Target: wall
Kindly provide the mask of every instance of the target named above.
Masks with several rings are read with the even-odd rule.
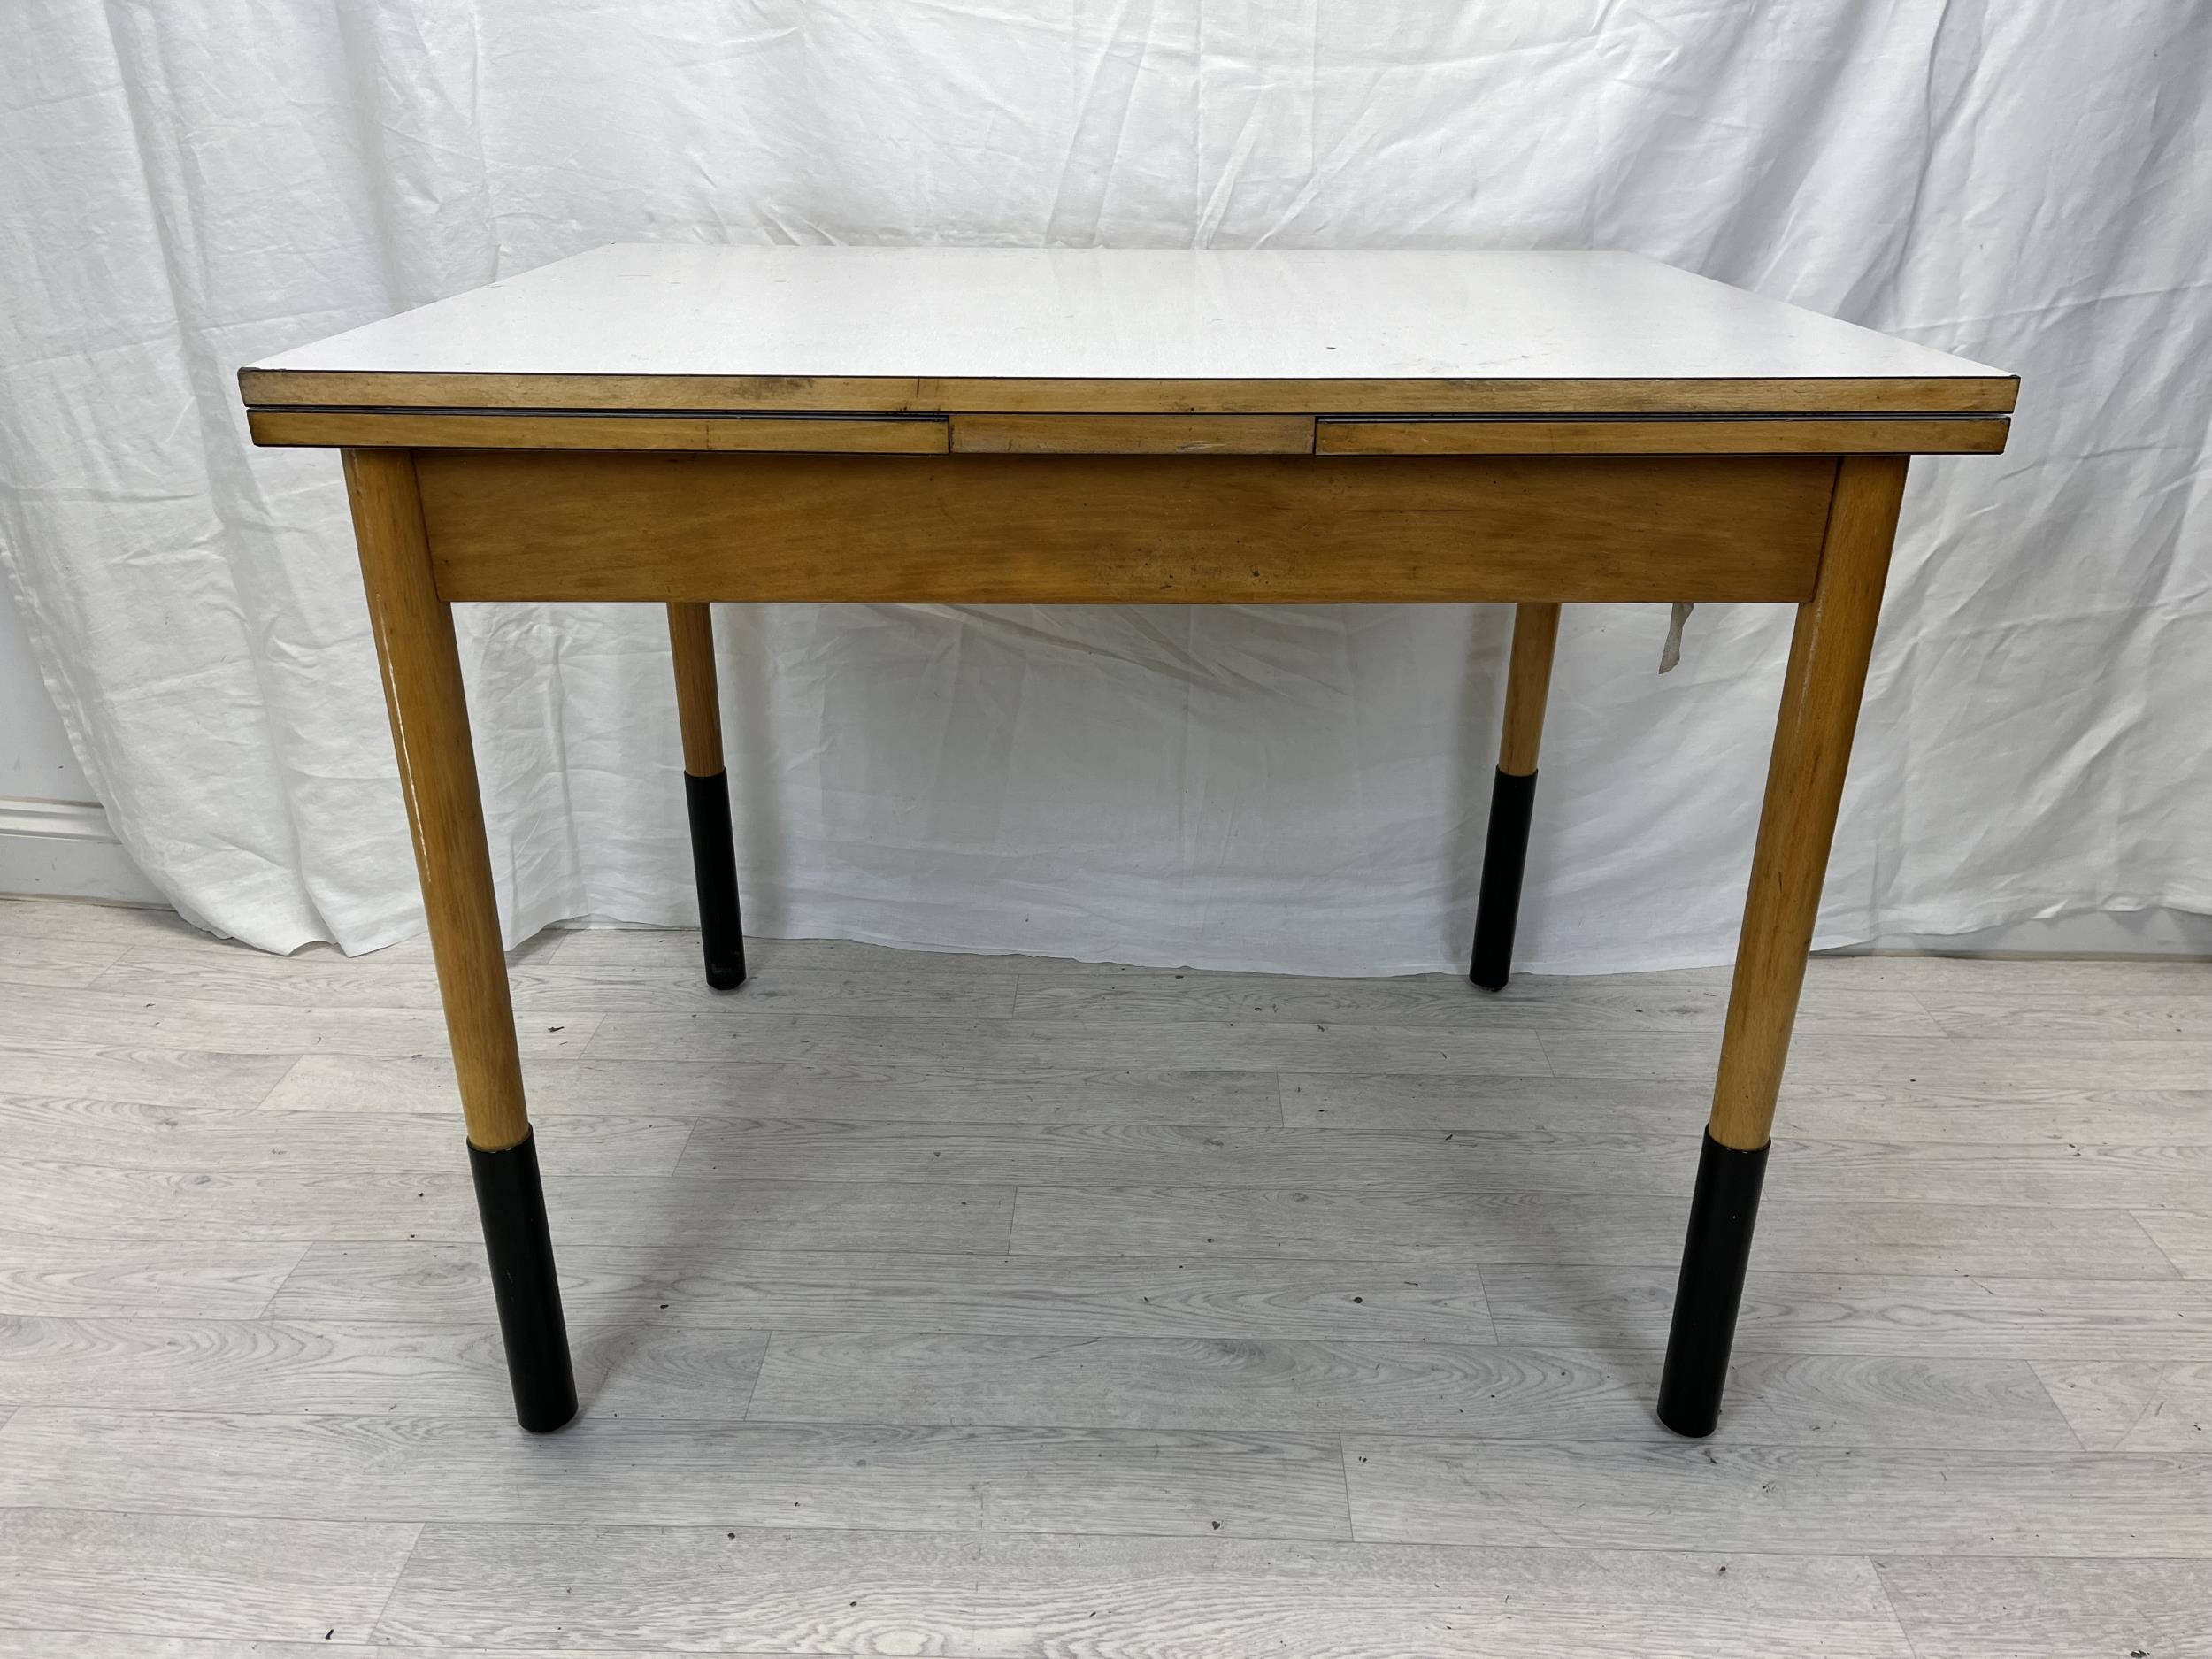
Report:
[[[12,593],[0,584],[0,893],[46,895],[147,903],[164,902],[114,840],[35,665]]]

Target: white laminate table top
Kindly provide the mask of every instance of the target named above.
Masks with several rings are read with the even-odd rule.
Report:
[[[1606,252],[1256,251],[818,248],[623,244],[603,248],[272,357],[245,372],[249,403],[343,407],[972,409],[1007,406],[1579,411],[1967,411],[2009,409],[2015,383],[2001,371],[1746,292],[1635,255]],[[1180,387],[1180,396],[1145,403],[1146,388]]]

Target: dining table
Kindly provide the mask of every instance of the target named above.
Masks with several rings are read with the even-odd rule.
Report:
[[[1471,1028],[1509,978],[1551,669],[1563,605],[1724,602],[1794,607],[1794,622],[1655,1409],[1667,1427],[1696,1437],[1717,1427],[1781,1084],[1911,457],[2001,451],[2017,383],[2004,372],[1626,252],[793,247],[654,243],[605,246],[281,352],[239,373],[254,442],[339,450],[433,949],[518,1421],[539,1432],[569,1423],[578,1406],[508,981],[452,606],[593,601],[666,607],[706,981],[739,997],[748,979],[710,608],[715,603],[895,605],[1514,605],[1516,611],[1466,989]]]

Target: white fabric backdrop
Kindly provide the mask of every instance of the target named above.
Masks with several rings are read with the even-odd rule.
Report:
[[[132,853],[188,913],[267,948],[379,946],[420,925],[334,457],[248,449],[231,373],[241,362],[614,239],[1627,249],[2022,373],[2026,383],[2009,455],[1918,463],[1824,915],[1824,941],[1963,930],[2084,908],[2212,910],[2212,627],[2205,447],[2212,415],[2212,7],[2199,0],[1801,0],[1789,6],[1692,0],[900,3],[885,0],[369,0],[273,8],[252,0],[12,0],[0,100],[0,545],[72,740]],[[722,608],[718,618],[749,922],[753,930],[1190,964],[1367,973],[1440,967],[1463,959],[1499,709],[1507,612],[1376,608],[1129,611]],[[1524,933],[1527,965],[1570,972],[1724,960],[1732,949],[1788,619],[1778,609],[1701,609],[1679,672],[1654,677],[1666,612],[1656,607],[1571,611],[1561,646]],[[567,916],[690,920],[677,740],[658,611],[565,607],[461,611],[494,850],[511,936]]]

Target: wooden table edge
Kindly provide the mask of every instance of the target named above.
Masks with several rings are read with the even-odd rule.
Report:
[[[356,410],[262,406],[247,411],[252,441],[264,447],[708,453],[1227,455],[1390,456],[1993,454],[2006,448],[2009,419],[1993,415],[1423,416],[957,412],[950,415],[459,410]]]
[[[569,410],[602,413],[738,411],[943,414],[967,412],[1022,413],[1688,415],[1693,414],[2006,414],[2015,408],[2018,379],[2008,374],[1864,378],[1462,379],[1133,380],[431,373],[279,369],[250,365],[239,371],[242,395],[249,407],[368,411],[434,409],[446,411]]]

